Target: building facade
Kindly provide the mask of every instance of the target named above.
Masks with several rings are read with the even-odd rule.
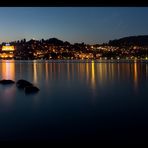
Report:
[[[14,57],[14,53],[15,49],[14,46],[9,45],[11,44],[7,44],[3,46],[2,46],[0,54],[0,58],[3,59],[13,59]]]

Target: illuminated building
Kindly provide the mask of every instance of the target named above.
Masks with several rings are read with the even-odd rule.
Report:
[[[10,46],[10,44],[6,44],[5,46],[2,46],[2,49],[0,54],[0,58],[5,59],[13,59],[14,57],[14,50],[15,50],[14,46]]]

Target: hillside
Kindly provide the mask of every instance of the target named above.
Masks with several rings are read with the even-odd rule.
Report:
[[[111,46],[130,46],[134,45],[135,47],[135,45],[140,46],[148,46],[148,35],[141,35],[137,36],[131,36],[118,39],[112,40],[110,40],[108,44]]]

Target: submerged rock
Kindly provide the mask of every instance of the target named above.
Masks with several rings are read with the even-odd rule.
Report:
[[[22,88],[25,92],[25,93],[29,94],[32,93],[36,93],[41,89],[38,88],[28,81],[21,79],[17,81],[16,84],[16,85],[18,88]],[[14,84],[15,82],[16,81],[11,80],[7,80],[3,79],[4,80],[0,80],[0,84],[4,84],[2,85],[9,84]]]
[[[0,84],[12,84],[16,82],[12,80],[8,80],[2,79],[4,80],[0,80]]]
[[[26,94],[27,93],[35,93],[39,91],[40,89],[35,86],[28,86],[24,88]]]
[[[16,86],[19,88],[24,88],[29,86],[33,86],[33,84],[28,81],[21,79],[17,81]]]
[[[19,88],[24,89],[24,90],[26,94],[35,93],[39,91],[40,89],[35,86],[31,83],[30,82],[23,79],[21,79],[16,82],[16,86]]]

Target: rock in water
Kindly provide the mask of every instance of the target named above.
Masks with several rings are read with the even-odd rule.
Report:
[[[33,84],[25,80],[21,79],[17,81],[16,86],[19,88],[24,88],[28,86],[33,86]]]
[[[4,80],[0,80],[0,84],[11,84],[16,83],[12,80],[8,80],[2,79]]]
[[[29,86],[25,87],[25,93],[35,93],[39,91],[39,88],[38,88],[34,86]]]

